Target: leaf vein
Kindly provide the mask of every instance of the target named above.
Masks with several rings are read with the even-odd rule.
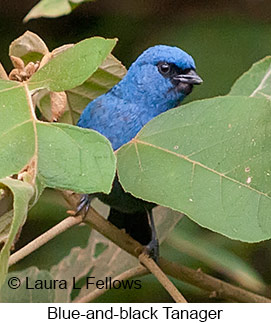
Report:
[[[186,156],[182,154],[171,151],[165,148],[160,147],[150,143],[139,140],[135,138],[130,142],[136,144],[141,144],[152,147],[153,148],[158,149],[176,156],[187,161],[191,163],[199,166],[217,175],[229,180],[230,181],[247,188],[259,194],[268,198],[269,199],[271,199],[271,197],[267,195],[267,194],[256,189],[246,184],[228,176],[227,176],[223,173],[221,173],[197,161],[192,160]]]
[[[271,66],[270,66],[268,71],[267,71],[265,75],[258,86],[253,92],[250,96],[251,97],[255,96],[257,93],[258,92],[263,89],[264,86],[266,81],[269,77],[271,74]]]

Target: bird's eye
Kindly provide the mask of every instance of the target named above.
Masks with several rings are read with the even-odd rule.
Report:
[[[169,74],[170,70],[171,70],[171,66],[167,63],[160,63],[159,65],[158,63],[158,68],[159,72],[163,75],[165,75]]]

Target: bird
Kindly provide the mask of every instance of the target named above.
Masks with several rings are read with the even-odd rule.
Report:
[[[133,62],[122,80],[106,93],[96,98],[87,105],[80,116],[77,126],[95,130],[106,137],[111,143],[113,150],[116,150],[134,138],[144,125],[160,114],[178,106],[186,96],[192,92],[193,86],[201,84],[203,80],[196,72],[195,62],[190,55],[178,47],[165,45],[156,45],[147,49]],[[152,211],[156,204],[141,200],[124,191],[116,175],[112,185],[112,189],[109,194],[101,193],[95,193],[90,195],[84,194],[77,208],[77,212],[88,208],[93,198],[98,197],[101,201],[110,206],[108,220],[119,228],[124,229],[133,238],[146,246],[147,253],[157,261],[159,253],[159,244],[153,220]]]

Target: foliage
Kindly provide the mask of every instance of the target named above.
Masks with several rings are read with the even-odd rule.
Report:
[[[11,188],[14,199],[14,216],[21,212],[20,221],[22,225],[29,199],[25,198],[23,207],[16,203],[22,193],[29,191],[29,183],[37,196],[46,187],[69,189],[75,191],[88,193],[100,191],[109,192],[115,172],[115,158],[110,144],[108,140],[94,131],[83,129],[70,125],[58,123],[46,123],[37,119],[31,95],[37,94],[37,89],[67,89],[80,85],[89,78],[108,55],[115,44],[117,40],[107,40],[102,38],[94,37],[79,43],[51,59],[26,81],[20,82],[5,80],[0,80],[1,93],[0,152],[0,178],[3,178],[2,183],[6,183],[5,177],[15,174],[23,181],[21,187],[16,186],[16,190]],[[14,237],[14,227],[11,228],[8,238],[2,239],[5,245],[1,252],[1,256],[6,252],[6,248],[9,248]],[[32,42],[38,41],[36,48],[42,43],[36,36],[28,32],[19,41],[23,43],[24,38],[28,41],[32,36]],[[17,76],[12,71],[10,75],[19,77],[26,71],[16,68]],[[7,256],[2,258],[1,268],[5,268],[7,263]],[[65,73],[69,71],[68,75],[61,81],[59,72]],[[86,63],[88,67],[80,68],[82,60]],[[15,52],[14,42],[10,52]],[[29,47],[30,53],[35,48]],[[29,53],[21,52],[24,56]],[[20,226],[16,225],[17,232]]]
[[[35,265],[24,270],[17,272],[12,272],[8,274],[7,279],[16,276],[21,280],[22,285],[19,292],[16,296],[19,301],[30,302],[34,298],[33,293],[38,294],[38,298],[36,302],[68,302],[75,301],[95,290],[95,285],[89,286],[88,289],[84,288],[78,291],[78,295],[74,295],[73,288],[75,286],[79,289],[81,281],[86,282],[86,277],[90,275],[98,280],[109,276],[112,279],[129,269],[135,268],[138,263],[136,259],[107,239],[97,232],[92,230],[85,248],[77,247],[72,248],[69,254],[49,270],[39,270]],[[173,228],[180,218],[180,214],[164,208],[157,208],[155,213],[158,232],[161,242],[164,240],[168,232]],[[32,288],[25,291],[26,277],[31,277],[27,285],[33,287],[37,279],[65,281],[68,281],[66,289],[57,288],[49,293],[47,289],[35,291]],[[5,284],[0,294],[0,302],[12,302],[14,299],[14,291]],[[23,289],[24,291],[20,296]]]
[[[14,196],[13,203],[13,212],[11,211],[7,212],[4,216],[1,217],[1,238],[5,240],[5,244],[2,249],[0,255],[0,285],[2,285],[4,279],[7,272],[8,262],[10,251],[13,242],[19,229],[25,221],[27,214],[28,208],[28,204],[33,196],[34,192],[33,186],[25,182],[20,181],[9,178],[1,179],[1,187],[8,187],[12,192]],[[2,235],[5,234],[5,236]]]
[[[95,0],[40,0],[30,11],[26,16],[25,15],[24,22],[30,21],[28,20],[41,17],[51,17],[51,18],[69,14],[72,10],[76,8],[80,3],[93,1]]]
[[[140,131],[136,138],[121,148],[118,153],[118,168],[121,182],[125,189],[136,196],[174,209],[184,213],[203,226],[226,235],[231,238],[249,242],[254,242],[271,238],[271,223],[269,216],[271,174],[270,155],[270,74],[271,58],[267,58],[255,66],[234,85],[230,95],[191,103],[179,108],[167,112],[154,119]]]
[[[13,194],[13,213],[9,210],[0,217],[0,237],[4,246],[0,253],[1,281],[5,278],[10,248],[25,219],[27,211],[36,203],[44,188],[65,189],[80,193],[109,192],[117,168],[124,189],[143,199],[165,206],[170,209],[158,209],[157,217],[160,222],[159,234],[164,239],[181,217],[176,211],[184,213],[194,221],[202,226],[236,240],[253,242],[265,240],[271,238],[271,224],[268,211],[270,207],[270,176],[271,172],[270,157],[270,99],[271,57],[257,63],[235,83],[229,95],[193,102],[162,114],[147,124],[134,139],[114,154],[108,140],[96,132],[74,126],[80,114],[87,103],[108,90],[124,76],[126,69],[111,53],[117,40],[97,37],[90,38],[73,45],[66,45],[49,52],[45,43],[35,34],[27,32],[11,44],[9,53],[15,68],[8,77],[3,70],[0,75],[0,176],[4,195]],[[96,267],[96,262],[103,264],[104,272],[95,275],[106,276],[110,271],[107,265],[113,252],[116,263],[113,267],[113,277],[136,264],[120,255],[122,251],[92,231],[86,249],[76,247],[51,270],[39,272],[38,268],[27,269],[33,277],[44,276],[57,279],[60,266],[70,276],[75,276],[78,281]],[[44,295],[43,301],[71,301],[69,289],[65,294]],[[87,260],[89,253],[93,259],[87,265],[82,261],[82,266],[74,266],[78,258]],[[248,275],[261,286],[261,278],[254,278],[254,272],[247,269]],[[104,248],[97,258],[95,246],[103,244]],[[8,301],[9,297],[5,292],[6,298],[1,301]],[[17,274],[25,276],[25,272]],[[47,121],[62,121],[57,123]]]

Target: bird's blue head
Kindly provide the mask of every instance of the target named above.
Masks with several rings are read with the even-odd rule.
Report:
[[[194,85],[202,83],[202,80],[195,71],[195,64],[193,58],[184,51],[178,48],[164,45],[158,45],[147,49],[141,54],[131,66],[122,82],[124,86],[125,92],[123,96],[139,104],[140,102],[145,105],[156,110],[157,114],[177,106],[183,99],[187,95],[192,91]]]

